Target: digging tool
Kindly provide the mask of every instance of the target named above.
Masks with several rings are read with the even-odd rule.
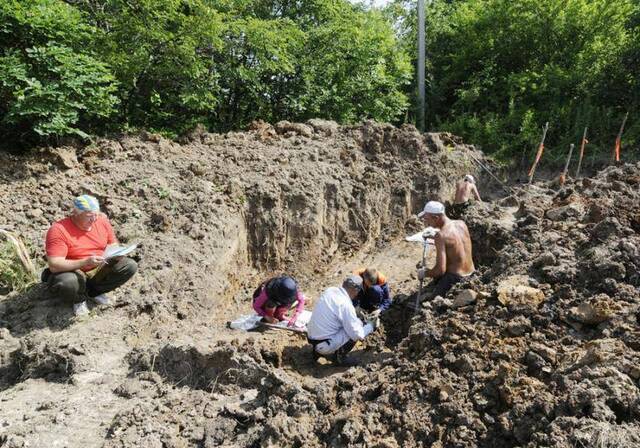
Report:
[[[505,184],[498,178],[481,162],[473,156],[474,155],[469,154],[470,158],[474,161],[482,168],[494,179],[506,190],[511,193],[515,193],[515,190]]]
[[[306,332],[304,329],[292,327],[278,325],[276,324],[272,324],[264,322],[260,322],[259,325],[262,326],[279,330],[284,330],[300,334],[305,334]]]
[[[544,144],[549,126],[549,122],[546,122],[543,129],[543,133],[541,141],[539,145],[535,160],[528,174],[529,178],[528,184],[531,184],[534,176],[537,165],[541,158],[544,151]]]
[[[583,158],[584,154],[585,147],[588,142],[586,138],[587,132],[587,127],[584,128],[584,130],[581,145],[579,160],[577,169],[576,174],[576,178],[578,178],[580,173]]]
[[[624,129],[629,114],[628,111],[625,115],[618,134],[616,138],[614,149],[612,155],[612,162],[618,162],[620,161],[621,139]]]
[[[422,262],[422,267],[426,269],[426,262],[429,248],[430,244],[428,240],[433,238],[436,232],[430,231],[432,232],[426,231],[422,234],[423,243]],[[424,275],[419,281],[419,288],[414,306],[414,314],[416,314],[421,302],[422,296],[422,292],[424,281]]]
[[[566,178],[573,151],[575,145],[572,143],[571,145],[570,143],[570,148],[567,159],[565,164],[564,169],[560,176],[560,185],[562,186],[566,182]]]

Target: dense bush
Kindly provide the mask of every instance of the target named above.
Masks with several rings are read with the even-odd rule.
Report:
[[[368,117],[388,121],[400,119],[408,104],[402,87],[411,79],[411,68],[395,37],[392,26],[379,11],[369,11],[342,0],[311,0],[300,2],[269,0],[136,0],[7,0],[0,5],[0,130],[8,141],[32,143],[35,139],[119,128],[142,127],[176,134],[201,123],[218,132],[243,127],[258,117],[265,120],[303,120],[316,116],[351,122]]]
[[[412,76],[416,52],[415,1],[397,0],[380,12],[339,0],[6,0],[0,3],[0,128],[4,142],[30,144],[68,135],[101,132],[111,129],[146,128],[176,135],[201,122],[215,132],[241,128],[258,118],[273,122],[321,117],[348,123],[367,118],[402,123],[416,92]],[[631,112],[624,140],[625,149],[640,144],[640,3],[633,0],[433,0],[427,4],[427,127],[451,131],[507,160],[530,161],[545,121],[550,123],[545,162],[562,158],[570,142],[578,142],[584,126],[589,126],[589,158],[608,158],[623,115]]]
[[[7,1],[0,3],[0,130],[6,139],[16,138],[27,144],[37,142],[36,136],[44,138],[75,134],[85,137],[85,131],[93,130],[92,125],[107,119],[113,113],[119,99],[114,95],[117,83],[106,65],[87,50],[87,44],[91,39],[91,28],[82,23],[80,15],[71,7],[60,2],[45,0]]]
[[[536,147],[544,122],[550,121],[547,160],[563,157],[571,142],[578,143],[585,125],[589,127],[590,153],[592,158],[598,150],[602,157],[608,157],[624,113],[631,112],[624,141],[628,148],[640,144],[640,3],[633,0],[435,0],[427,8],[428,118],[429,126],[449,130],[483,146],[485,150],[516,160]],[[387,11],[400,21],[404,45],[409,53],[415,54],[415,5],[398,2]]]

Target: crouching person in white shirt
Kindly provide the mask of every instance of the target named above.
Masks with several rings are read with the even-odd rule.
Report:
[[[357,317],[353,302],[362,288],[362,277],[355,275],[350,275],[343,282],[342,287],[331,287],[324,291],[314,306],[311,318],[307,326],[308,341],[312,344],[314,361],[321,357],[331,360],[334,364],[344,366],[356,365],[358,363],[346,356],[352,350],[358,340],[362,340],[377,328],[379,322],[377,318],[369,321],[365,324]]]

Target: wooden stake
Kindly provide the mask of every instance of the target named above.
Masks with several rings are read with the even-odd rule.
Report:
[[[628,111],[625,115],[618,134],[616,138],[615,144],[612,156],[612,162],[618,162],[620,161],[621,139],[624,129],[629,113]]]
[[[546,123],[543,129],[543,133],[541,141],[539,145],[535,160],[529,172],[529,184],[531,184],[534,176],[537,165],[543,153],[544,149],[544,144],[549,126],[549,122]]]
[[[572,143],[571,145],[570,143],[570,148],[566,162],[563,173],[566,175],[567,174],[571,159],[573,150],[575,145]]]
[[[580,173],[582,163],[584,155],[584,151],[585,147],[588,142],[586,138],[587,132],[588,127],[585,127],[582,139],[580,152],[578,165],[576,173],[576,178],[578,178]]]
[[[571,145],[570,143],[570,148],[564,169],[560,176],[560,186],[563,186],[566,181],[566,178],[572,155],[573,151],[575,145],[572,143]]]

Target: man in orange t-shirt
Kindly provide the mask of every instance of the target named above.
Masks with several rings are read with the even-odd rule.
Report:
[[[118,243],[108,218],[101,213],[97,199],[88,195],[83,195],[74,199],[74,207],[71,215],[54,223],[47,232],[45,245],[48,267],[43,274],[43,280],[48,283],[50,293],[65,301],[73,303],[75,314],[86,314],[88,310],[85,300],[86,295],[98,304],[107,304],[109,300],[105,293],[114,290],[130,279],[137,270],[136,261],[122,256],[105,261],[103,254],[107,246]]]

